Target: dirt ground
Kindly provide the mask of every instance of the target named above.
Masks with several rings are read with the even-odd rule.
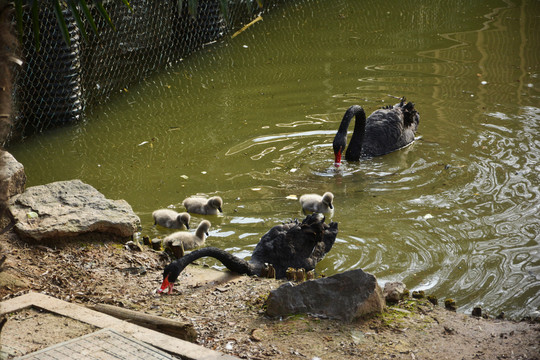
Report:
[[[484,319],[452,312],[423,300],[405,301],[396,306],[389,306],[384,313],[351,323],[345,323],[303,315],[274,319],[265,316],[265,300],[270,290],[279,287],[284,281],[255,278],[207,269],[202,266],[190,266],[182,273],[172,295],[159,295],[155,293],[161,282],[162,269],[170,260],[161,253],[146,248],[143,252],[128,251],[121,244],[78,241],[65,245],[33,244],[22,241],[12,231],[0,236],[1,251],[7,258],[0,273],[0,300],[11,298],[31,290],[80,304],[109,304],[193,323],[198,335],[198,345],[247,359],[434,359],[540,359],[540,324]],[[89,325],[71,323],[64,318],[30,309],[10,314],[1,336],[2,344],[8,349],[17,343],[19,353],[37,350],[94,331]]]

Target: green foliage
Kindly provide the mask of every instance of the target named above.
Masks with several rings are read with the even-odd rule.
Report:
[[[99,37],[98,30],[88,6],[88,0],[47,0],[50,2],[35,0],[15,0],[11,2],[15,9],[16,27],[21,42],[24,35],[23,14],[25,7],[30,9],[31,14],[32,30],[34,37],[34,47],[39,51],[40,46],[39,11],[41,5],[47,6],[52,5],[60,29],[67,45],[70,46],[70,37],[69,33],[62,10],[62,5],[66,6],[72,14],[84,39],[88,41],[88,36],[83,24],[83,19],[87,20],[95,35]],[[94,7],[99,13],[102,18],[104,18],[111,28],[116,29],[108,13],[104,7],[102,0],[90,0],[90,5]],[[187,0],[188,11],[192,17],[196,17],[199,3],[199,0]],[[220,10],[228,23],[229,17],[229,9],[228,0],[219,0],[220,4]],[[134,12],[128,0],[121,0],[132,12]],[[181,11],[184,0],[178,0],[178,9]],[[256,0],[259,7],[262,8],[263,4],[262,0]]]
[[[99,36],[93,17],[90,12],[88,4],[86,0],[67,0],[63,1],[57,0],[42,1],[34,0],[27,1],[21,0],[14,0],[12,3],[15,9],[16,28],[21,41],[24,35],[23,14],[26,8],[30,8],[31,20],[31,26],[34,39],[34,46],[39,52],[40,42],[39,16],[40,6],[47,6],[52,5],[57,21],[59,27],[65,41],[68,46],[70,45],[70,37],[62,9],[63,4],[72,13],[84,39],[88,41],[88,36],[84,28],[82,20],[84,18],[87,20],[94,33]],[[113,29],[115,28],[113,23],[109,15],[103,5],[102,0],[92,0],[90,4],[94,7]],[[121,0],[132,12],[133,10],[127,0]]]

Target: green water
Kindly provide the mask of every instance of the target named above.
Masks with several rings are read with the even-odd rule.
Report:
[[[412,289],[423,289],[442,298],[453,297],[465,313],[478,303],[493,314],[503,311],[516,318],[540,309],[539,185],[540,129],[540,2],[532,0],[512,1],[453,2],[411,1],[371,2],[351,0],[298,2],[274,9],[239,37],[214,44],[174,67],[118,94],[107,104],[95,109],[86,122],[34,136],[8,148],[25,166],[29,186],[77,178],[91,184],[108,197],[126,199],[141,218],[144,234],[163,237],[168,231],[152,227],[151,211],[175,205],[180,211],[182,199],[193,194],[220,195],[224,200],[224,215],[209,217],[213,225],[206,245],[219,246],[247,259],[261,236],[273,225],[301,216],[298,202],[287,196],[333,191],[336,209],[331,219],[340,223],[338,241],[316,270],[328,275],[358,267],[376,275],[380,281],[402,280]],[[417,141],[413,145],[388,155],[334,169],[331,142],[346,108],[359,103],[369,112],[397,101],[387,95],[405,96],[416,104],[421,116]],[[203,217],[193,216],[191,224],[194,228]]]

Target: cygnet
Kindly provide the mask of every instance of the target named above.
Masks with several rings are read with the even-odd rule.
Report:
[[[299,201],[301,205],[304,212],[309,211],[319,213],[330,213],[333,209],[333,203],[334,195],[330,192],[325,192],[322,196],[315,194],[305,194],[300,197]]]
[[[207,235],[208,237],[208,231],[211,225],[211,223],[207,220],[203,220],[199,225],[195,233],[192,233],[184,231],[179,231],[169,235],[164,238],[163,242],[166,248],[169,245],[180,242],[182,242],[184,250],[189,250],[203,245]]]
[[[221,197],[217,196],[208,199],[201,197],[191,197],[187,198],[183,201],[183,205],[189,213],[193,213],[205,215],[214,215],[218,214],[218,211],[222,213],[222,208],[223,202]]]
[[[160,209],[153,212],[152,215],[154,219],[154,225],[159,225],[167,228],[176,229],[189,229],[190,214],[184,212],[180,213],[170,209]]]

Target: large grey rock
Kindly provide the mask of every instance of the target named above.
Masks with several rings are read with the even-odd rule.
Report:
[[[128,237],[133,235],[140,225],[140,219],[133,211],[130,205],[125,200],[110,200],[91,186],[78,180],[56,182],[44,185],[31,187],[21,194],[11,198],[9,209],[17,221],[15,228],[19,235],[37,240],[68,237],[91,233],[100,233],[118,237]]]
[[[23,165],[19,162],[7,151],[0,150],[0,172],[0,199],[4,199],[6,200],[14,196],[23,192],[26,184],[26,176]]]
[[[371,313],[380,312],[384,309],[385,304],[381,289],[374,275],[366,273],[359,269],[338,274],[333,276],[305,282],[295,286],[290,283],[286,283],[270,293],[267,302],[267,315],[272,316],[283,316],[293,314],[305,313],[317,316],[341,320],[348,322],[360,317]]]

